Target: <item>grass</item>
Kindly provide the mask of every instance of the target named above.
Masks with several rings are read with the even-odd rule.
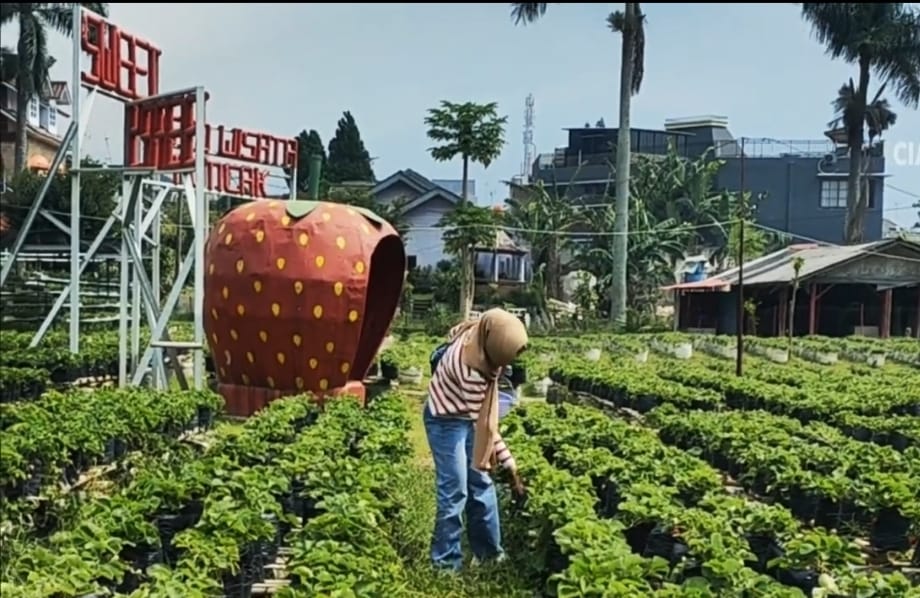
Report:
[[[405,401],[412,423],[409,436],[414,452],[414,457],[403,479],[394,481],[398,500],[411,507],[401,511],[401,519],[394,524],[396,549],[405,561],[410,585],[400,595],[409,598],[495,598],[532,597],[535,593],[517,573],[512,559],[497,565],[486,565],[474,568],[466,567],[458,576],[435,571],[431,566],[428,555],[435,514],[434,473],[432,460],[425,433],[422,415],[425,393],[421,391],[403,390]]]

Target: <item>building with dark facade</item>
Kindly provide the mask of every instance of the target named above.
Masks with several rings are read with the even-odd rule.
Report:
[[[826,140],[806,141],[735,138],[728,129],[728,120],[723,117],[708,116],[667,120],[663,130],[631,129],[631,148],[637,154],[664,155],[671,144],[682,157],[695,158],[708,151],[724,163],[716,179],[716,189],[734,191],[740,190],[742,166],[744,171],[744,188],[758,199],[756,218],[761,225],[789,233],[800,240],[843,243],[849,161],[846,149],[838,134],[829,131]],[[567,129],[569,143],[551,154],[541,154],[533,165],[531,178],[567,188],[570,196],[587,200],[612,196],[614,191],[613,164],[618,131],[614,128],[586,128]],[[885,164],[883,148],[880,144],[872,149],[867,171],[869,186],[869,202],[864,221],[864,241],[875,241],[883,237],[883,220]]]

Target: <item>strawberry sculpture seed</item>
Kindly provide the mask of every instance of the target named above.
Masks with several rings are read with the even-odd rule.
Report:
[[[351,390],[363,380],[385,336],[396,311],[402,289],[406,260],[402,241],[390,225],[370,211],[341,204],[321,202],[262,200],[240,206],[224,216],[214,227],[206,245],[205,329],[221,391],[230,414],[248,416],[276,397],[311,392],[320,396],[331,394],[347,385]]]

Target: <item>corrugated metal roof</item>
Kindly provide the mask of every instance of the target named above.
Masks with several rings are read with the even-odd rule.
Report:
[[[889,239],[875,242],[846,246],[793,245],[744,264],[744,286],[753,285],[784,284],[791,283],[796,276],[794,267],[796,258],[802,258],[803,262],[798,277],[802,280],[850,260],[862,254],[873,253],[888,246],[893,243],[902,242],[920,246],[907,239]],[[729,290],[731,286],[738,284],[738,268],[736,267],[702,281],[667,286],[663,290]]]

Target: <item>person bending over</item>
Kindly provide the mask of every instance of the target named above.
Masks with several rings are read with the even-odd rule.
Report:
[[[431,560],[435,567],[456,571],[463,565],[461,542],[465,512],[469,542],[476,562],[504,558],[501,537],[496,491],[489,473],[494,460],[511,472],[515,494],[522,495],[524,490],[514,459],[498,432],[498,378],[503,368],[509,365],[526,349],[528,338],[526,329],[518,318],[500,308],[484,312],[478,321],[460,323],[448,335],[449,344],[442,354],[430,381],[423,415],[427,439],[433,455],[436,477],[436,518],[431,548]]]

